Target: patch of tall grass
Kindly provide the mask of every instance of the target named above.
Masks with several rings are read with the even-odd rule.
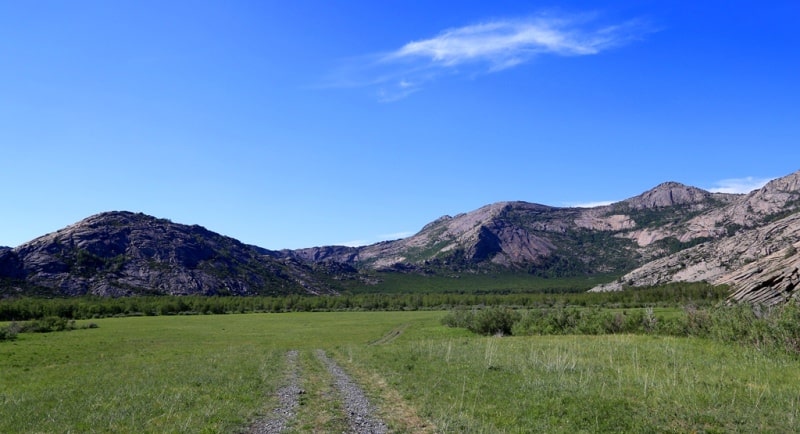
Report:
[[[800,382],[800,362],[786,355],[765,353],[703,338],[622,334],[593,336],[586,335],[502,337],[426,337],[411,330],[389,346],[347,348],[353,360],[365,369],[377,372],[426,418],[430,419],[442,432],[537,432],[560,433],[589,432],[797,432],[800,427],[800,396],[796,393]]]
[[[505,307],[493,307],[452,310],[441,319],[445,326],[463,328],[482,335],[509,334],[521,336],[544,335],[568,335],[573,334],[594,335],[626,333],[706,337],[720,341],[750,345],[761,350],[784,351],[793,354],[800,354],[800,303],[791,302],[784,305],[769,307],[745,305],[723,305],[707,308],[686,307],[682,315],[663,316],[655,314],[652,308],[617,311],[599,308],[560,307],[528,310],[523,312]]]

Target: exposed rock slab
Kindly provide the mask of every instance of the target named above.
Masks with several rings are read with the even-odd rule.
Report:
[[[731,300],[770,305],[783,302],[800,294],[796,291],[799,279],[800,258],[797,253],[800,244],[800,171],[772,181],[767,185],[721,207],[693,217],[688,224],[693,228],[716,228],[706,233],[717,236],[706,242],[649,262],[626,274],[618,281],[596,287],[592,291],[620,290],[626,286],[646,286],[674,282],[691,282],[704,281],[716,284],[726,284],[732,287]]]

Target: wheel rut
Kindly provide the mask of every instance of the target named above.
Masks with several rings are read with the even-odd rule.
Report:
[[[287,431],[290,423],[294,418],[300,401],[300,396],[305,392],[299,387],[300,377],[300,370],[297,361],[299,352],[294,349],[286,353],[287,377],[286,384],[280,388],[275,392],[279,403],[278,407],[274,409],[270,415],[255,422],[247,432],[250,434],[275,434],[282,433]]]
[[[314,351],[317,361],[322,365],[330,376],[331,385],[337,392],[330,397],[339,400],[348,425],[347,433],[356,434],[383,434],[388,432],[388,427],[382,420],[375,415],[376,411],[362,390],[336,362],[329,358],[324,350],[319,349]],[[285,384],[274,393],[279,404],[269,414],[253,422],[244,432],[251,434],[274,434],[290,432],[295,432],[301,398],[306,392],[301,388],[302,378],[302,370],[298,361],[299,351],[292,350],[286,353],[286,375]]]
[[[350,433],[363,434],[382,434],[388,432],[386,424],[375,415],[375,409],[370,403],[363,391],[338,364],[328,357],[324,350],[316,350],[315,355],[321,361],[333,378],[334,383],[342,401],[346,412],[350,427]]]
[[[384,345],[392,342],[400,336],[409,326],[409,324],[403,324],[391,330],[386,334],[380,338],[370,343],[370,345]]]

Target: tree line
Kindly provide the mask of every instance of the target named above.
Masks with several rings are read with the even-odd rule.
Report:
[[[261,312],[364,311],[386,311],[450,309],[467,306],[509,306],[517,308],[545,308],[557,306],[634,308],[645,307],[709,306],[717,304],[728,296],[729,290],[724,286],[713,286],[702,283],[681,283],[654,287],[603,293],[510,293],[348,294],[329,296],[307,296],[297,295],[275,296],[139,296],[112,298],[89,296],[66,298],[43,298],[33,297],[0,299],[0,321],[20,321],[53,317],[72,319],[87,319],[120,316],[143,316],[193,314],[223,314]]]

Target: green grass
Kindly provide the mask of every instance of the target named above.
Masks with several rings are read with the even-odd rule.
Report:
[[[700,339],[651,337],[625,335],[506,338],[430,337],[408,334],[393,344],[376,348],[353,347],[344,350],[367,369],[376,371],[444,432],[796,432],[800,427],[799,362],[788,357],[764,355],[755,351]]]
[[[577,277],[549,278],[538,277],[527,273],[517,272],[507,272],[485,273],[452,272],[445,275],[425,275],[413,273],[406,274],[393,272],[385,273],[377,272],[370,275],[380,282],[372,286],[356,282],[346,282],[351,293],[410,293],[423,294],[446,293],[554,293],[579,292],[587,290],[599,284],[611,282],[617,275],[598,275]]]
[[[270,395],[285,380],[285,351],[297,348],[305,393],[293,428],[298,432],[341,430],[344,422],[340,404],[333,399],[330,378],[313,355],[314,348],[324,349],[361,383],[395,432],[482,432],[800,432],[800,360],[786,355],[761,353],[754,349],[704,339],[622,335],[588,336],[481,337],[439,325],[444,312],[410,312],[350,312],[141,317],[93,320],[100,328],[44,334],[20,334],[15,341],[0,342],[0,432],[236,432],[246,428],[255,417],[268,414],[275,404]]]
[[[367,343],[400,323],[426,316],[421,313],[400,315],[396,313],[304,314],[289,313],[215,316],[143,317],[93,320],[100,328],[44,334],[20,334],[15,341],[0,342],[0,432],[57,432],[78,431],[129,432],[230,432],[264,411],[265,401],[284,376],[284,352],[291,348],[303,349],[324,348],[337,343]],[[428,317],[439,315],[427,312]]]

